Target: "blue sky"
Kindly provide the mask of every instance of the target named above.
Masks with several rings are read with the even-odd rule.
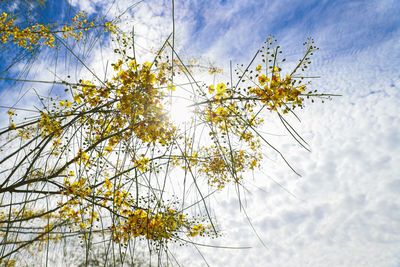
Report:
[[[246,197],[249,217],[267,248],[261,245],[245,217],[238,207],[233,187],[215,197],[213,207],[216,213],[223,214],[219,220],[225,236],[209,243],[223,245],[252,246],[247,250],[218,250],[199,247],[210,266],[382,266],[393,267],[400,266],[400,159],[400,70],[400,2],[395,0],[347,1],[304,1],[284,0],[276,1],[248,0],[224,1],[178,0],[176,4],[176,41],[178,49],[182,54],[195,55],[227,67],[230,59],[237,63],[247,63],[268,35],[273,34],[282,46],[288,60],[287,69],[305,52],[302,43],[311,36],[320,50],[314,57],[309,74],[321,76],[312,83],[317,90],[343,95],[325,103],[309,103],[300,115],[302,123],[293,123],[312,148],[312,153],[302,151],[277,124],[266,130],[285,137],[273,139],[301,174],[302,178],[297,177],[273,154],[258,175],[246,185],[251,192]],[[130,29],[133,23],[138,33],[138,43],[144,48],[156,47],[171,30],[171,10],[169,1],[153,0],[145,1],[122,16],[120,27]],[[41,11],[46,18],[66,18],[55,14],[66,14],[69,9],[82,9],[95,16],[106,15],[111,19],[125,10],[133,2],[118,0],[114,2],[105,0],[72,0],[68,2],[48,0],[48,7]],[[183,266],[205,266],[204,262],[193,247],[175,249]],[[112,46],[103,45],[102,50],[96,46],[85,59],[88,64],[100,72],[104,69],[97,57],[112,54]],[[0,105],[11,105],[18,94],[12,94],[7,84],[0,84]],[[47,78],[50,74],[36,71],[52,60],[44,50],[39,65],[29,75]],[[0,52],[0,58],[7,58],[6,53]],[[24,104],[29,105],[33,99],[26,99]],[[60,75],[69,68],[61,68]],[[15,71],[23,69],[20,64]]]
[[[330,52],[345,54],[352,49],[360,49],[374,44],[378,44],[390,37],[398,31],[397,5],[395,1],[391,3],[383,1],[238,1],[227,1],[223,4],[216,2],[211,3],[204,1],[187,1],[185,6],[190,6],[189,15],[184,15],[189,20],[194,19],[191,34],[194,38],[194,46],[201,53],[207,50],[217,42],[227,38],[234,40],[254,50],[268,35],[272,34],[282,41],[288,39],[292,42],[300,42],[308,37],[314,37],[318,45],[329,48]],[[225,48],[231,57],[249,57],[247,53],[252,50],[237,46],[234,42]],[[193,42],[188,42],[189,47]]]

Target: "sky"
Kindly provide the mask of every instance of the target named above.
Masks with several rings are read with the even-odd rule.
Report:
[[[302,122],[291,121],[297,130],[310,145],[312,152],[303,151],[280,126],[273,125],[265,130],[280,137],[271,137],[302,177],[295,175],[278,157],[271,155],[257,175],[246,182],[245,212],[240,210],[233,186],[216,195],[212,205],[224,235],[216,240],[200,240],[205,244],[224,246],[251,247],[247,249],[231,249],[198,247],[204,259],[193,246],[175,248],[177,259],[185,266],[284,266],[375,266],[400,267],[400,71],[400,2],[395,0],[318,0],[297,1],[291,0],[231,0],[212,1],[176,0],[175,5],[176,48],[181,54],[192,55],[223,66],[228,66],[230,60],[236,63],[247,63],[269,35],[273,35],[281,46],[287,59],[287,69],[304,54],[303,42],[311,36],[320,50],[314,56],[309,73],[320,78],[313,80],[312,87],[323,92],[342,95],[324,103],[307,103],[306,108],[299,113]],[[119,26],[128,30],[134,25],[142,53],[163,41],[172,29],[171,16],[171,2],[158,0],[144,1],[131,9],[132,1],[84,0],[70,0],[62,5],[57,1],[48,0],[48,7],[40,12],[50,21],[54,13],[67,14],[67,10],[81,9],[92,15],[113,18],[125,10]],[[95,59],[102,55],[111,55],[111,47],[105,46],[104,51],[95,46],[85,60],[94,69],[102,69],[104,64]],[[0,89],[0,105],[8,105],[22,92],[12,93],[8,84],[4,83]],[[48,77],[48,73],[31,71],[29,75]],[[45,57],[47,52],[43,51],[40,56]],[[61,65],[65,72],[69,68]]]

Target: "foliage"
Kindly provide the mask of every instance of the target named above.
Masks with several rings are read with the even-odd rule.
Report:
[[[72,38],[78,42],[89,29],[100,26],[114,34],[122,48],[115,51],[119,59],[112,64],[113,74],[104,80],[95,75],[91,78],[81,79],[78,83],[62,80],[54,83],[64,87],[68,94],[50,98],[45,102],[39,99],[43,105],[35,115],[17,121],[18,108],[8,109],[9,127],[1,131],[0,192],[2,197],[0,219],[0,233],[2,240],[2,262],[11,266],[18,257],[18,252],[45,248],[71,238],[80,238],[85,249],[87,263],[91,260],[90,252],[96,244],[111,242],[126,252],[136,241],[147,242],[151,250],[168,253],[169,243],[187,244],[199,237],[218,236],[219,229],[206,201],[210,195],[204,192],[223,190],[228,185],[242,186],[247,174],[261,167],[264,146],[272,146],[260,132],[265,116],[276,114],[294,138],[304,145],[302,140],[283,117],[303,107],[307,98],[328,98],[330,95],[311,92],[301,73],[310,64],[310,57],[316,49],[312,40],[307,41],[305,55],[290,73],[283,75],[281,67],[284,61],[277,56],[282,52],[271,37],[247,67],[238,66],[233,75],[231,68],[230,81],[204,85],[195,80],[196,69],[183,62],[171,43],[171,34],[151,61],[140,62],[131,47],[135,44],[133,39],[120,32],[112,22],[98,23],[87,20],[85,13],[80,12],[72,19],[72,23],[54,29],[42,23],[20,28],[10,14],[3,13],[0,18],[0,38],[3,43],[29,49],[39,46],[54,47],[56,38]],[[185,90],[190,93],[193,116],[183,127],[172,120],[168,111],[171,101]],[[213,67],[208,69],[211,76],[219,75],[220,70]]]
[[[56,33],[61,33],[63,39],[72,38],[77,41],[81,40],[84,32],[96,27],[102,26],[109,31],[114,31],[115,29],[111,22],[106,22],[102,25],[97,24],[97,26],[94,21],[89,21],[85,12],[78,12],[72,19],[72,23],[69,25],[64,25],[59,29],[51,29],[51,26],[38,23],[21,28],[16,25],[16,19],[11,15],[5,12],[0,15],[0,42],[4,44],[11,42],[23,48],[30,50],[41,44],[53,48],[57,37]]]

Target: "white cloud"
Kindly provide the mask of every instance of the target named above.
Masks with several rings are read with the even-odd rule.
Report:
[[[282,164],[280,168],[270,170],[266,166],[265,171],[276,180],[296,195],[296,199],[283,190],[266,176],[256,175],[256,184],[262,188],[247,198],[247,211],[255,227],[268,247],[264,248],[257,241],[242,213],[232,211],[226,206],[238,207],[234,200],[216,208],[219,214],[223,214],[221,221],[226,231],[226,238],[222,244],[253,245],[252,250],[223,250],[203,249],[204,255],[213,267],[228,264],[235,266],[396,266],[399,262],[400,228],[399,197],[400,171],[396,165],[400,160],[400,124],[398,100],[400,96],[400,80],[395,67],[399,58],[399,43],[392,37],[383,42],[324,61],[318,61],[313,70],[323,77],[314,83],[316,88],[322,87],[324,91],[344,94],[324,104],[310,104],[299,114],[303,122],[299,130],[310,144],[313,153],[302,152],[297,146],[284,145],[280,146],[294,166],[302,173],[303,177],[299,179]],[[321,57],[326,57],[327,51]]]

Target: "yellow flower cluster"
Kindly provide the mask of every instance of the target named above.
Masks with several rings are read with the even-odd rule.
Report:
[[[76,157],[77,163],[80,164],[88,165],[90,162],[90,157],[87,152],[86,152],[81,149],[79,149]]]
[[[113,183],[109,179],[108,177],[105,177],[104,182],[100,188],[96,192],[96,196],[102,199],[101,205],[106,206],[113,206],[115,212],[122,215],[122,216],[126,216],[127,212],[131,209],[134,202],[133,200],[127,191],[121,188],[119,184],[114,187]]]
[[[76,14],[72,19],[72,24],[70,25],[64,25],[61,30],[62,32],[62,36],[64,39],[68,39],[70,37],[78,41],[82,39],[83,35],[83,31],[87,31],[92,28],[95,27],[95,23],[92,21],[88,21],[86,13],[81,11]]]
[[[53,117],[51,117],[48,113],[44,112],[41,112],[41,116],[38,125],[41,132],[42,136],[55,135],[53,136],[57,137],[61,136],[62,132],[62,128],[60,122]]]
[[[50,47],[54,47],[55,38],[48,27],[42,24],[37,24],[24,28],[20,28],[15,25],[15,19],[10,17],[5,11],[0,16],[0,43],[6,43],[11,40],[15,44],[19,46],[27,49],[31,49],[42,41],[46,45]]]
[[[280,69],[278,67],[274,67],[270,77],[268,77],[264,74],[260,74],[258,77],[258,85],[249,89],[249,94],[257,97],[263,104],[267,105],[270,110],[277,111],[282,108],[283,113],[287,113],[289,110],[288,104],[293,108],[297,106],[302,108],[303,100],[301,95],[305,90],[306,86],[302,85],[294,86],[295,82],[289,74],[285,78],[281,79]],[[261,72],[261,68],[256,67],[256,71]]]
[[[10,109],[7,112],[8,117],[9,115],[9,129],[12,130],[16,129],[16,125],[13,118],[15,115],[15,111],[12,109]]]
[[[67,100],[61,100],[59,103],[60,106],[63,107],[69,108],[72,107],[72,102],[71,102]]]
[[[69,177],[64,179],[64,185],[65,189],[61,192],[70,199],[64,203],[60,202],[59,217],[64,220],[67,219],[71,224],[70,226],[78,225],[81,229],[85,229],[89,225],[93,224],[95,220],[99,218],[99,214],[95,211],[94,211],[90,205],[85,205],[85,199],[91,195],[93,191],[89,183],[87,178],[80,177],[74,181],[71,181],[72,176],[74,176],[74,172],[70,171],[68,175]]]
[[[99,214],[95,211],[90,206],[82,207],[82,201],[72,198],[65,203],[58,203],[61,207],[58,212],[59,216],[62,220],[68,220],[70,223],[70,228],[76,225],[80,227],[78,228],[84,229],[91,225],[99,218]]]
[[[229,97],[227,96],[232,95],[227,92],[227,87],[225,83],[220,83],[216,85],[216,88],[214,85],[210,85],[208,88],[208,90],[210,94],[214,94],[215,92],[215,99],[220,99],[225,97]]]
[[[78,12],[72,19],[72,24],[68,25],[63,25],[60,30],[55,29],[51,29],[49,25],[37,23],[33,25],[21,28],[15,25],[16,20],[6,12],[3,12],[0,16],[0,42],[5,44],[10,41],[23,48],[30,50],[40,44],[50,47],[55,47],[55,33],[61,32],[64,39],[72,38],[77,41],[81,40],[83,36],[83,32],[96,27],[96,26],[94,21],[89,21],[85,12]],[[104,26],[106,29],[115,32],[116,30],[116,26],[110,22],[106,22]]]
[[[110,32],[115,34],[116,32],[117,34],[117,29],[116,24],[115,26],[112,22],[108,21],[109,22],[105,22],[104,26],[106,30]]]
[[[237,105],[234,101],[226,104],[221,103],[212,105],[210,105],[205,111],[205,119],[206,121],[211,123],[216,126],[220,129],[224,131],[226,131],[236,124],[237,119],[235,113],[236,115],[238,111],[237,109]]]
[[[212,186],[217,186],[218,190],[224,188],[226,184],[232,181],[239,182],[242,178],[242,173],[249,170],[253,170],[258,167],[262,158],[261,153],[251,154],[243,150],[235,150],[231,151],[226,147],[220,147],[213,146],[202,149],[204,156],[200,158],[198,162],[201,173],[205,174],[208,180],[208,184]]]
[[[205,233],[203,229],[196,226],[190,227],[191,223],[186,218],[184,214],[180,213],[173,209],[167,207],[164,211],[156,212],[135,207],[134,202],[128,192],[115,185],[106,177],[103,184],[96,192],[96,198],[103,200],[99,202],[103,207],[113,207],[113,212],[121,217],[111,227],[112,237],[115,242],[121,243],[125,243],[132,238],[137,237],[143,237],[152,240],[160,240],[171,239],[180,232],[184,228],[188,229],[188,235],[194,236]],[[64,181],[65,190],[63,194],[71,198],[67,202],[63,204],[59,211],[60,218],[69,220],[73,225],[77,225],[82,229],[86,228],[89,224],[93,224],[95,220],[99,217],[98,213],[90,210],[90,208],[84,208],[85,199],[92,193],[92,189],[88,184],[86,179],[80,178],[72,183],[67,177]]]
[[[263,157],[260,148],[259,140],[250,133],[245,132],[241,134],[246,137],[241,139],[248,143],[248,149],[243,149],[243,144],[241,149],[236,149],[232,147],[215,145],[200,147],[198,151],[194,151],[190,145],[187,145],[187,152],[183,151],[181,155],[175,155],[171,156],[171,162],[174,166],[178,166],[185,170],[190,169],[192,172],[197,171],[207,179],[208,185],[214,186],[218,189],[223,189],[228,183],[232,182],[239,183],[242,179],[242,177],[245,172],[252,171],[259,167]],[[190,138],[184,141],[188,144],[193,143]]]
[[[18,265],[16,265],[17,261],[14,259],[1,259],[0,261],[0,265],[6,267],[14,267]]]
[[[147,143],[158,143],[165,145],[170,141],[175,131],[175,127],[170,122],[167,114],[163,106],[163,99],[166,93],[161,88],[166,85],[165,70],[165,66],[152,71],[152,64],[148,62],[139,65],[134,59],[124,61],[120,60],[112,65],[117,74],[103,86],[96,86],[92,82],[83,80],[80,83],[74,96],[74,102],[78,104],[82,103],[88,108],[92,108],[101,106],[107,108],[107,114],[103,113],[99,110],[96,115],[97,117],[92,116],[87,122],[90,126],[91,132],[95,133],[94,137],[98,140],[112,134],[115,129],[120,129],[127,128],[126,132],[117,136],[110,140],[105,148],[106,152],[110,153],[113,149],[121,140],[125,140],[129,138],[133,135]]]
[[[29,140],[32,136],[32,129],[27,127],[28,128],[19,129],[17,135],[23,140]]]
[[[142,156],[141,157],[135,160],[134,162],[134,166],[141,172],[146,172],[148,170],[149,166],[150,159],[146,157]]]
[[[153,240],[171,239],[176,235],[178,231],[187,224],[185,217],[183,214],[177,212],[173,209],[168,208],[165,212],[160,212],[153,214],[152,212],[140,209],[132,210],[127,214],[127,218],[118,224],[112,227],[113,235],[113,241],[121,243],[125,243],[132,238],[142,236],[148,239]]]
[[[132,129],[137,137],[144,142],[154,142],[158,141],[161,145],[169,142],[174,132],[174,128],[170,122],[163,106],[162,99],[165,93],[158,88],[166,83],[165,74],[165,69],[160,68],[157,73],[151,70],[152,64],[147,61],[141,65],[137,64],[135,60],[128,61],[128,69],[123,69],[121,65],[113,67],[118,73],[113,80],[123,84],[118,88],[119,98],[119,110],[121,114],[125,119],[138,125]]]
[[[262,124],[264,120],[259,116],[257,117],[254,111],[255,103],[248,101],[241,95],[237,95],[235,91],[227,88],[227,84],[220,83],[215,86],[211,84],[208,88],[208,93],[211,94],[211,98],[203,112],[203,118],[205,122],[210,123],[212,130],[211,135],[216,136],[228,133],[246,142],[251,150],[256,150],[259,146],[259,139],[249,131],[249,127],[256,127]]]
[[[72,183],[68,177],[64,181],[65,192],[63,193],[66,195],[70,195],[79,196],[80,198],[84,198],[88,196],[92,193],[92,189],[90,187],[87,183],[87,179],[81,178],[73,182]]]
[[[195,224],[197,225],[192,226],[188,234],[189,236],[194,237],[198,236],[199,234],[200,236],[204,235],[205,231],[206,231],[206,227],[204,225],[200,224]]]
[[[240,173],[259,167],[262,154],[260,150],[261,146],[261,142],[256,130],[264,121],[260,115],[260,107],[265,106],[272,111],[287,113],[290,109],[303,106],[303,94],[307,87],[288,75],[281,79],[280,67],[272,66],[270,74],[262,73],[263,69],[260,64],[255,67],[255,80],[251,74],[245,76],[251,81],[252,86],[240,88],[228,88],[227,84],[223,83],[208,86],[208,92],[210,96],[209,100],[204,102],[205,106],[202,113],[204,121],[210,125],[210,134],[214,139],[223,138],[229,134],[229,142],[237,141],[240,142],[244,141],[247,145],[248,151],[252,151],[252,154],[245,154],[242,148],[238,150],[233,147],[216,149],[219,145],[209,148],[204,149],[204,159],[200,160],[201,164],[200,171],[205,174],[210,185],[215,185],[221,189],[230,181],[238,182],[241,178]],[[241,82],[244,82],[244,78],[240,76]]]

